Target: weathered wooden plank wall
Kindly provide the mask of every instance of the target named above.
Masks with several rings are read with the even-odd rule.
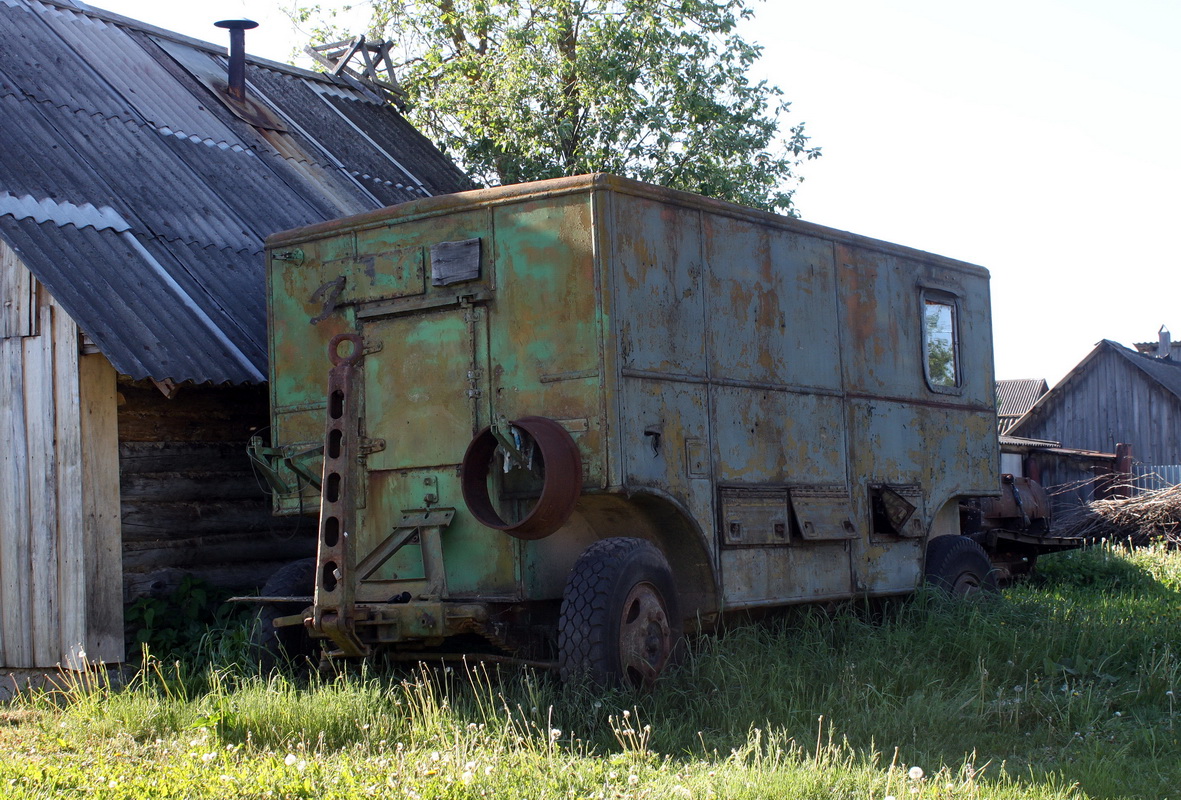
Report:
[[[80,378],[78,327],[37,283],[9,247],[0,243],[0,431],[4,444],[0,458],[0,666],[15,668],[78,667],[87,661],[115,662],[123,659],[117,484],[101,474],[116,475],[117,441],[114,426],[114,371],[101,356],[91,356],[90,378]]]
[[[254,476],[245,450],[250,437],[268,423],[267,392],[263,386],[224,387],[182,386],[170,400],[152,383],[123,381],[119,385],[120,467],[125,601],[173,591],[185,575],[193,575],[222,588],[235,591],[260,587],[271,573],[287,562],[314,554],[316,529],[315,520],[272,517],[266,487]]]
[[[1181,401],[1122,357],[1112,351],[1102,351],[1074,377],[1072,384],[1018,427],[1012,428],[1011,435],[1059,441],[1065,447],[1113,453],[1118,443],[1132,443],[1134,460],[1141,463],[1162,464],[1181,463]]]

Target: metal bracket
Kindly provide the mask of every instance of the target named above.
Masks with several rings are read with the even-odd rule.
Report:
[[[294,263],[296,266],[300,266],[304,263],[305,255],[302,249],[296,248],[292,250],[276,252],[271,255],[274,260]]]
[[[424,571],[426,578],[428,596],[441,597],[445,592],[445,573],[443,569],[440,536],[443,529],[449,526],[455,515],[454,508],[442,508],[423,512],[404,512],[397,528],[356,566],[356,573],[359,581],[367,580],[403,547],[408,544],[418,544],[423,546]]]
[[[256,468],[273,491],[281,495],[290,494],[292,490],[282,478],[277,469],[277,463],[283,459],[283,450],[276,448],[263,446],[261,436],[252,436],[249,441],[247,452],[248,458]]]
[[[302,459],[322,454],[324,449],[322,445],[299,451],[283,458],[283,462],[285,466],[305,480],[317,490],[321,490],[321,475],[309,469],[302,463]]]
[[[529,459],[521,450],[520,434],[511,424],[503,414],[498,416],[490,427],[490,431],[500,446],[507,454],[513,463],[518,467],[527,467]]]

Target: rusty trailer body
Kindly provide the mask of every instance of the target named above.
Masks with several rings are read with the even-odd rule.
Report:
[[[580,628],[604,624],[622,652],[603,672],[628,673],[627,659],[646,658],[639,677],[659,671],[682,621],[708,624],[730,610],[912,592],[922,581],[928,539],[961,533],[961,503],[999,492],[988,272],[977,266],[795,220],[602,174],[434,197],[273,236],[268,241],[273,448],[269,449],[279,514],[322,510],[314,606],[279,623],[302,620],[334,655],[363,655],[379,647],[413,651],[467,632],[522,657],[574,659],[587,655]],[[606,602],[623,621],[560,607],[563,594],[622,592]],[[614,581],[622,561],[642,575],[621,590],[591,581],[604,569]],[[671,590],[651,569],[671,571]]]

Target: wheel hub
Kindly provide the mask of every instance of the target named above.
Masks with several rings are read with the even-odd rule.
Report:
[[[672,645],[672,635],[663,599],[657,589],[650,583],[642,582],[632,588],[623,604],[619,638],[620,663],[621,673],[635,686],[650,687],[663,670],[669,658]]]

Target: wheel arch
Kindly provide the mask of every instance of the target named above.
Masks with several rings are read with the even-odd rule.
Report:
[[[646,539],[654,543],[664,554],[672,571],[677,589],[680,608],[688,628],[707,627],[715,621],[720,608],[720,591],[717,573],[706,535],[689,510],[674,498],[658,490],[644,489],[626,496],[612,494],[583,496],[580,506],[584,516],[600,538],[627,536]]]

